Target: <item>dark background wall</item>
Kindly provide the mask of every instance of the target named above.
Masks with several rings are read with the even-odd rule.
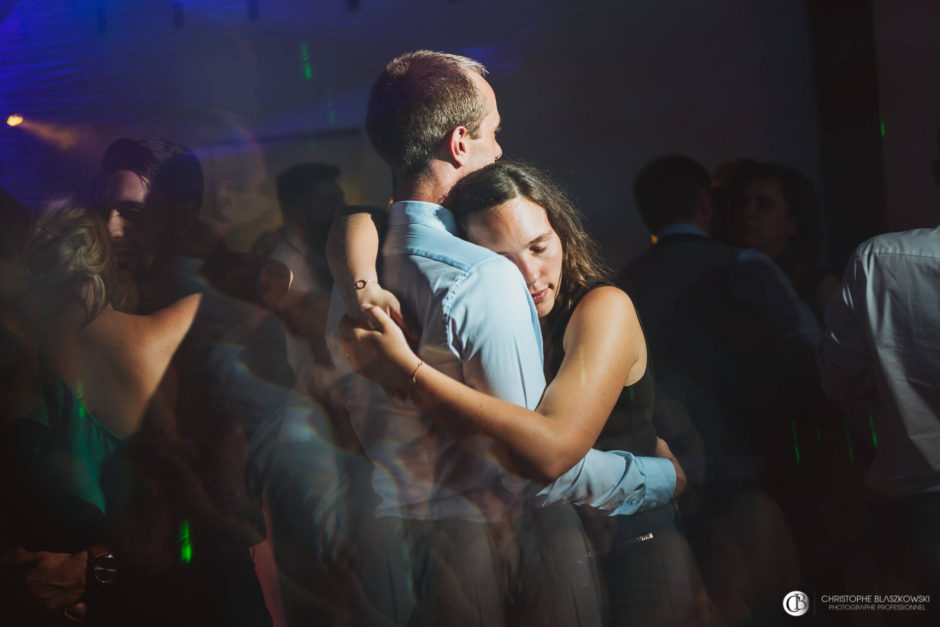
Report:
[[[388,199],[391,182],[361,129],[368,87],[386,61],[405,50],[428,48],[467,54],[487,64],[505,122],[501,138],[506,156],[524,158],[551,170],[579,202],[611,265],[618,267],[641,252],[649,241],[629,193],[633,175],[646,160],[666,152],[686,153],[712,169],[727,157],[744,156],[781,161],[799,168],[824,187],[811,15],[802,1],[774,0],[621,2],[545,0],[319,0],[315,2],[196,0],[94,0],[12,0],[0,4],[0,117],[18,112],[33,124],[0,128],[0,184],[34,205],[55,190],[89,184],[104,146],[118,136],[161,136],[190,144],[203,154],[227,145],[229,135],[253,136],[252,146],[272,175],[296,161],[314,159],[337,163],[343,170],[343,184],[352,203],[383,205]],[[905,142],[902,121],[889,119],[887,141]],[[875,2],[901,31],[906,27],[889,2]],[[222,118],[226,131],[208,132],[208,118]],[[904,39],[889,29],[896,44]]]
[[[887,0],[872,0],[874,29],[878,60],[879,102],[885,127],[883,143],[887,214],[887,228],[891,231],[937,225],[940,221],[940,192],[930,173],[931,162],[938,158],[938,131],[940,127],[940,11],[940,3],[929,0],[915,0],[900,3]]]

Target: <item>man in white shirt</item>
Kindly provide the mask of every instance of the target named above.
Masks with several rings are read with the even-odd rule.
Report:
[[[883,565],[910,580],[934,589],[940,575],[940,542],[936,539],[940,521],[940,227],[879,235],[861,244],[849,260],[840,289],[833,296],[826,309],[826,329],[818,356],[824,390],[833,399],[852,402],[849,419],[870,424],[876,444],[867,477],[872,536],[866,544],[884,557]]]

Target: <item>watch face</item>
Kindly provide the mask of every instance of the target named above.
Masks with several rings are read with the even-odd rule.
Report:
[[[92,571],[97,582],[102,585],[108,585],[114,583],[117,579],[117,572],[116,561],[112,553],[108,553],[97,557],[93,561]]]

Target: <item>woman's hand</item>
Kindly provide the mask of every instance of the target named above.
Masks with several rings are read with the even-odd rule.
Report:
[[[420,330],[405,317],[397,297],[391,292],[381,287],[375,280],[366,282],[364,288],[354,290],[358,305],[358,315],[347,312],[347,316],[356,321],[361,321],[365,311],[371,306],[379,308],[389,315],[394,322],[403,330],[407,340],[416,342],[420,336]]]
[[[380,384],[389,393],[399,398],[407,398],[411,383],[411,376],[422,361],[410,347],[402,330],[382,308],[373,306],[364,306],[359,321],[354,321],[345,315],[339,324],[340,338],[346,358],[357,373]]]
[[[687,479],[684,471],[678,460],[674,455],[664,439],[657,437],[654,456],[667,459],[674,465],[676,473],[676,484],[673,495],[673,499],[677,499],[685,489],[687,484]]]

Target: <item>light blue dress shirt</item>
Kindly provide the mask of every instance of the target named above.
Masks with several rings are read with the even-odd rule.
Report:
[[[405,201],[391,205],[388,231],[382,250],[381,284],[399,298],[404,311],[419,322],[422,334],[416,351],[426,363],[478,390],[532,410],[538,405],[545,387],[539,320],[521,274],[508,259],[456,237],[456,222],[450,211],[433,203]],[[528,498],[538,506],[565,500],[617,513],[630,513],[670,501],[675,485],[675,467],[666,459],[638,458],[628,453],[593,451],[548,487],[536,486],[504,472],[494,456],[495,444],[488,436],[453,439],[412,404],[388,397],[378,385],[361,383],[349,406],[353,425],[368,455],[379,466],[373,485],[383,500],[377,515],[402,515],[421,518],[456,518],[485,521],[499,520]],[[334,310],[343,305],[334,297]]]

